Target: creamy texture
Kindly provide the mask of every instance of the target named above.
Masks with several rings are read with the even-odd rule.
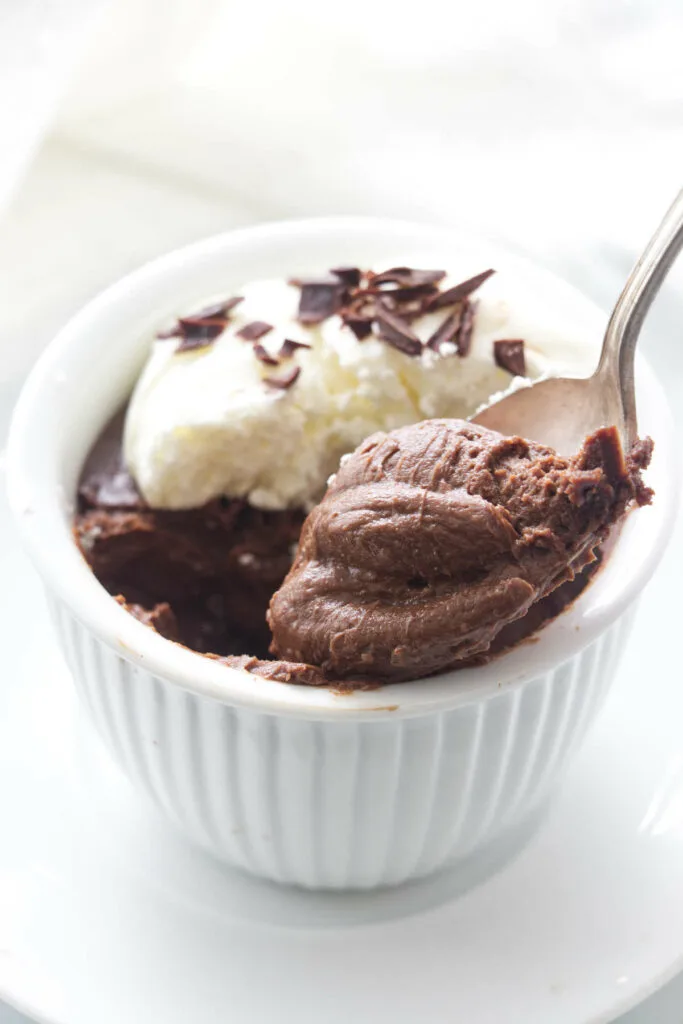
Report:
[[[389,680],[420,678],[486,652],[500,631],[594,560],[597,547],[631,505],[649,503],[652,494],[643,484],[639,472],[649,464],[652,442],[638,442],[624,458],[616,428],[603,428],[587,438],[580,452],[572,458],[559,457],[553,450],[517,437],[508,438],[480,426],[455,420],[432,420],[368,438],[341,467],[322,502],[311,513],[304,524],[294,565],[270,604],[269,621],[273,635],[272,653],[285,660],[316,665],[329,677],[364,676]]]
[[[272,680],[308,685],[325,685],[328,681],[322,669],[300,662],[266,660],[272,638],[266,622],[267,606],[289,570],[305,516],[300,510],[261,511],[238,499],[217,499],[198,509],[174,511],[148,509],[121,464],[121,437],[123,418],[120,414],[102,432],[84,465],[79,488],[79,511],[74,520],[74,534],[85,558],[100,581],[129,613],[164,637],[221,660],[226,664]],[[528,614],[502,628],[481,658],[488,659],[524,639],[557,614],[583,589],[598,562],[588,566],[581,574],[532,606]],[[377,685],[364,676],[333,681],[336,688]]]
[[[495,275],[475,293],[477,304],[471,351],[462,358],[446,345],[441,355],[429,350],[414,358],[374,336],[360,342],[337,314],[312,327],[297,322],[300,290],[280,280],[257,281],[235,291],[244,299],[233,311],[228,326],[209,347],[176,353],[177,339],[156,340],[127,410],[124,445],[125,461],[148,505],[160,509],[193,509],[220,495],[245,499],[254,507],[265,509],[312,507],[324,491],[325,483],[344,453],[352,451],[366,436],[432,417],[468,417],[492,394],[507,388],[515,378],[493,362],[492,345],[495,339],[524,338],[528,376],[591,371],[593,355],[567,327],[554,325],[552,310],[544,311],[542,298],[519,297],[501,275]],[[257,320],[272,324],[274,328],[259,341],[268,352],[278,352],[285,338],[306,343],[276,369],[256,359],[252,344],[235,335],[244,325]],[[444,309],[421,317],[410,326],[425,341],[444,319]],[[280,392],[264,385],[265,377],[281,375],[294,365],[302,370],[291,388]]]

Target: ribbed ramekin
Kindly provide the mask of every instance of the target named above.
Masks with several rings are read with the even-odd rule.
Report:
[[[559,318],[599,344],[604,318],[588,301],[546,273],[495,248],[449,232],[402,223],[346,218],[264,226],[208,240],[144,267],[97,298],[60,333],[33,370],[15,411],[7,457],[10,497],[24,540],[43,578],[57,632],[83,704],[113,757],[140,791],[151,797],[191,838],[225,860],[269,879],[317,888],[370,888],[424,875],[471,852],[526,817],[552,789],[594,719],[615,672],[636,599],[663,553],[675,508],[675,463],[670,422],[661,390],[644,362],[639,365],[639,400],[642,428],[656,439],[656,454],[648,478],[658,493],[654,505],[633,515],[626,523],[604,568],[575,604],[535,639],[487,666],[349,695],[271,682],[226,667],[166,641],[125,613],[98,584],[75,546],[70,529],[76,483],[83,459],[102,425],[126,397],[144,358],[146,339],[159,318],[207,293],[227,291],[247,278],[363,260],[370,265],[398,252],[440,266],[465,252],[508,273],[553,304]]]

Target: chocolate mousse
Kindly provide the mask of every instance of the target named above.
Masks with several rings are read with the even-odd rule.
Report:
[[[632,505],[649,503],[651,495],[639,475],[650,459],[651,441],[636,444],[625,460],[614,428],[596,432],[573,459],[562,459],[550,450],[518,438],[506,438],[463,421],[431,421],[369,438],[341,467],[321,504],[306,518],[303,510],[260,511],[241,501],[221,499],[194,510],[172,511],[148,508],[121,461],[121,415],[105,429],[83,469],[74,533],[83,553],[100,581],[127,611],[160,634],[228,665],[274,681],[350,688],[410,678],[485,661],[525,639],[560,612],[584,589],[599,564],[600,548],[610,528]],[[299,553],[288,575],[300,533]]]
[[[529,637],[577,596],[595,572],[608,531],[631,507],[651,500],[639,474],[649,461],[651,442],[637,443],[624,458],[615,430],[598,430],[572,460],[518,438],[504,438],[464,421],[493,396],[543,376],[588,374],[595,353],[510,282],[489,268],[461,279],[440,270],[394,265],[380,272],[349,265],[314,276],[247,281],[232,293],[179,316],[150,337],[147,359],[124,411],[104,430],[81,471],[74,538],[98,579],[128,612],[163,637],[228,665],[271,680],[348,688],[413,678],[486,660]]]
[[[199,508],[178,511],[153,509],[146,504],[124,466],[121,453],[123,418],[120,414],[108,425],[93,449],[83,471],[79,491],[79,508],[74,525],[75,538],[99,581],[138,618],[164,635],[203,653],[240,654],[246,651],[266,656],[270,637],[265,618],[269,600],[288,570],[305,515],[301,510],[264,511],[251,507],[244,500],[216,499]]]
[[[277,657],[318,665],[329,678],[368,676],[389,681],[415,679],[456,666],[488,651],[503,628],[515,621],[596,559],[596,550],[631,506],[649,504],[652,495],[639,475],[650,461],[652,441],[637,442],[625,458],[616,428],[602,428],[587,438],[577,456],[564,459],[550,449],[516,437],[506,437],[462,420],[432,420],[369,437],[341,466],[323,499],[305,521],[294,565],[270,604],[269,621],[273,635],[272,651]]]

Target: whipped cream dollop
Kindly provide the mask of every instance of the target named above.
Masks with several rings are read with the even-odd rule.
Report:
[[[410,319],[410,330],[424,346],[411,354],[377,334],[377,326],[364,338],[338,312],[312,323],[301,322],[301,287],[281,279],[253,281],[234,291],[240,298],[221,321],[205,312],[210,344],[184,343],[172,326],[152,343],[151,350],[128,407],[124,437],[124,459],[145,500],[154,508],[180,509],[197,507],[216,497],[243,498],[258,509],[309,508],[319,500],[342,457],[376,431],[388,431],[429,418],[467,418],[491,396],[519,383],[513,363],[506,369],[494,360],[494,341],[524,341],[524,376],[530,380],[549,375],[590,373],[597,353],[576,328],[560,323],[539,296],[525,295],[498,273],[484,281],[473,296],[472,332],[463,355],[453,339],[431,347],[425,345],[453,310],[442,306]],[[442,292],[480,270],[476,265],[438,283]]]

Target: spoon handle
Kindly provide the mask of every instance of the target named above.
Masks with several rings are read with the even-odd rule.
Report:
[[[606,331],[596,376],[619,383],[624,417],[625,440],[628,445],[635,439],[637,428],[634,381],[634,362],[635,350],[643,321],[651,304],[683,245],[683,191],[681,191],[672,204],[630,275],[612,313]]]

